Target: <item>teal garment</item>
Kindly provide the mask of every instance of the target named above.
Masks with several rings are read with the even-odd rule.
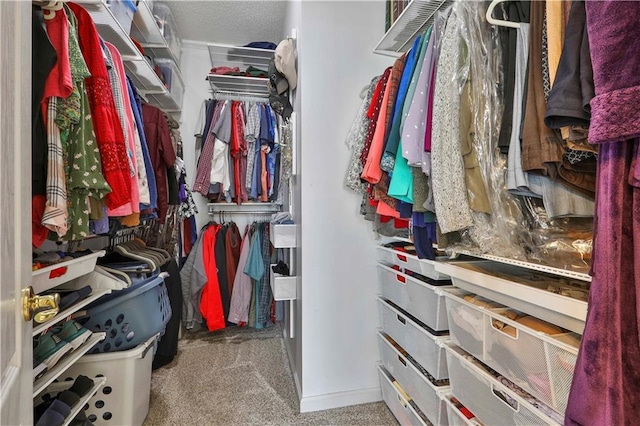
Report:
[[[413,75],[417,60],[422,49],[422,42],[427,37],[419,36],[415,40],[413,45],[407,56],[401,79],[398,88],[391,128],[389,135],[385,143],[385,147],[381,164],[382,170],[389,172],[393,171],[395,154],[399,145],[400,137],[400,119],[402,115],[403,106],[408,88]]]
[[[243,271],[247,275],[254,280],[258,281],[261,280],[265,273],[261,250],[261,242],[259,232],[255,231],[253,235],[247,262]]]
[[[395,163],[388,192],[388,195],[392,197],[407,203],[413,204],[413,174],[411,168],[408,164],[408,162],[402,155],[402,151],[398,150],[396,154]]]
[[[436,223],[436,217],[434,213],[432,212],[425,212],[424,215],[424,222],[427,223]]]

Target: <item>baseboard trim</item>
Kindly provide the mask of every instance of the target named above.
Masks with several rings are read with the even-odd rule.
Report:
[[[282,327],[283,334],[285,350],[289,362],[290,370],[293,376],[297,394],[298,400],[299,401],[301,400],[302,392],[301,384],[298,376],[296,366],[291,353],[289,343],[288,329],[286,327]]]
[[[310,412],[361,404],[382,401],[381,387],[375,387],[341,392],[333,393],[301,398],[300,403],[300,412]]]

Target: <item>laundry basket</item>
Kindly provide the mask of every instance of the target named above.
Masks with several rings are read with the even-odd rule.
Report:
[[[172,313],[167,291],[164,281],[165,274],[161,274],[126,289],[112,293],[106,301],[101,299],[89,306],[84,316],[77,319],[84,327],[94,332],[106,332],[106,338],[97,344],[89,353],[93,354],[128,350],[137,346],[158,334],[162,335]]]
[[[143,343],[130,350],[118,352],[88,355],[82,357],[59,378],[62,380],[73,379],[79,375],[84,375],[92,379],[99,377],[105,377],[107,381],[105,385],[88,401],[86,415],[94,425],[115,426],[127,425],[134,426],[142,425],[148,413],[149,408],[153,357],[157,336],[153,336]]]

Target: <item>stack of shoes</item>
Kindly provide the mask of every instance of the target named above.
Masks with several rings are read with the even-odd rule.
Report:
[[[94,386],[94,381],[83,375],[77,377],[72,386],[67,390],[58,393],[56,397],[48,400],[40,404],[34,408],[34,418],[36,426],[58,426],[63,424],[73,408],[80,400],[83,396],[87,395]],[[90,425],[83,410],[70,424],[80,426],[86,426]]]
[[[34,339],[34,348],[33,352],[34,358],[34,380],[46,372],[45,371],[50,370],[65,356],[77,349],[91,337],[91,332],[74,321],[68,321],[61,324],[57,324],[44,334],[39,336]]]

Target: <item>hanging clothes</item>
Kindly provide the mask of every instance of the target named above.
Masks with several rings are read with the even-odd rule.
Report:
[[[234,279],[232,295],[230,303],[230,309],[228,321],[236,324],[240,326],[247,325],[249,320],[249,310],[251,301],[252,287],[252,278],[245,272],[248,260],[252,237],[249,231],[251,227],[247,226],[242,239],[241,248],[239,259],[237,266],[237,272]]]
[[[165,219],[168,206],[167,177],[167,168],[172,167],[175,162],[176,156],[171,143],[168,124],[166,119],[161,110],[148,104],[144,104],[142,109],[143,115],[144,129],[156,180],[158,199],[158,218],[163,224]]]
[[[95,132],[101,159],[103,174],[112,191],[106,197],[107,207],[112,208],[117,208],[131,201],[129,169],[123,131],[120,125],[115,106],[98,34],[95,25],[88,12],[82,6],[69,2],[69,7],[74,13],[78,21],[78,38],[83,55],[91,74],[86,80],[87,90]]]
[[[218,267],[221,266],[216,263],[215,248],[217,236],[222,226],[216,224],[212,224],[203,232],[202,249],[202,263],[198,262],[194,264],[194,270],[200,277],[207,277],[201,289],[201,295],[200,299],[197,298],[198,292],[198,288],[192,288],[192,304],[199,307],[200,311],[209,331],[213,331],[225,328],[225,321],[223,304],[221,291],[218,278]],[[198,285],[202,282],[202,278],[199,279]]]
[[[595,96],[591,101],[591,123],[589,131],[589,142],[599,144],[597,190],[593,253],[591,267],[592,280],[589,295],[589,309],[577,359],[565,419],[566,425],[607,424],[634,424],[636,420],[636,409],[640,403],[640,360],[639,317],[639,278],[640,252],[637,247],[640,236],[640,168],[639,156],[640,114],[636,104],[640,91],[640,74],[636,73],[640,65],[640,10],[635,3],[607,1],[603,2],[586,2],[586,18],[594,80]]]

